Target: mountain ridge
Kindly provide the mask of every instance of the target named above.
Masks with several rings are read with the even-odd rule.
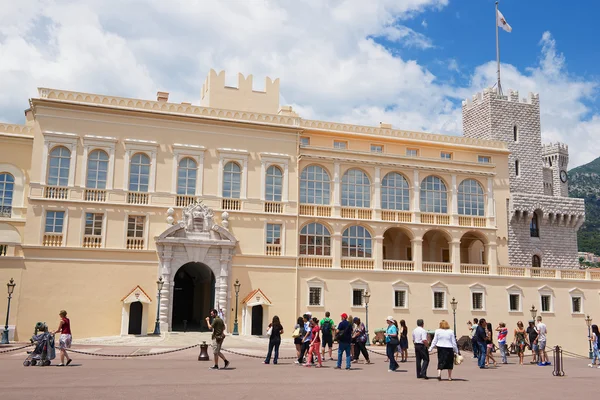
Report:
[[[585,202],[585,208],[586,216],[585,222],[578,232],[578,248],[580,252],[590,252],[600,256],[600,156],[589,163],[577,167],[570,170],[568,174],[569,178],[569,196],[576,198],[583,198]]]

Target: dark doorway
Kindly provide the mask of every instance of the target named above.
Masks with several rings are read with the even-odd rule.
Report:
[[[257,305],[252,307],[252,321],[251,334],[257,336],[262,336],[263,332],[263,309],[262,305]]]
[[[141,302],[137,301],[130,304],[128,334],[140,335],[142,330],[142,322],[143,306]]]
[[[172,331],[204,331],[208,330],[205,318],[209,316],[210,309],[214,307],[215,283],[215,279],[214,275],[209,267],[200,263],[187,263],[180,268],[175,275],[174,284],[172,316]]]

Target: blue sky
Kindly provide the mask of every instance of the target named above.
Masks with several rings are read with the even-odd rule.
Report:
[[[462,134],[460,101],[495,83],[494,1],[488,0],[207,0],[23,0],[5,3],[0,11],[0,121],[22,123],[28,98],[37,96],[37,86],[151,99],[160,91],[168,91],[172,102],[189,101],[200,104],[200,88],[210,68],[227,71],[227,83],[235,85],[237,73],[253,74],[256,90],[264,87],[264,76],[281,79],[281,105],[291,105],[302,117],[371,125],[390,122],[395,128],[455,135]],[[513,28],[512,33],[500,32],[503,89],[518,89],[522,98],[532,91],[540,94],[543,141],[563,141],[570,146],[571,168],[600,157],[600,79],[597,34],[592,34],[600,8],[600,2],[588,0],[566,2],[555,0],[502,0],[499,8]]]

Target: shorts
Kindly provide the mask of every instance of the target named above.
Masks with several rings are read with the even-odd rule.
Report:
[[[223,340],[212,339],[212,345],[211,345],[213,352],[214,355],[221,353],[221,349],[223,341]]]
[[[59,340],[59,349],[63,350],[67,349],[71,347],[72,338],[71,334],[61,334]]]
[[[330,348],[332,348],[333,344],[333,335],[329,334],[331,335],[323,335],[322,340],[322,346],[324,349],[327,345]]]
[[[298,338],[294,338],[294,344],[297,345],[301,345],[302,343],[302,338],[300,337],[296,337]]]
[[[538,341],[539,350],[542,351],[544,351],[546,347],[546,341]]]
[[[539,351],[539,347],[538,344],[532,344],[532,346],[531,347],[533,352],[537,353]]]

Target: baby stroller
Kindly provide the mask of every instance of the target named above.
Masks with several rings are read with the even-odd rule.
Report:
[[[38,322],[35,327],[34,335],[32,336],[31,341],[35,346],[34,350],[28,353],[28,356],[23,363],[24,366],[33,366],[37,365],[44,366],[49,366],[56,355],[55,348],[55,343],[54,336],[48,332],[48,328],[46,324],[41,322]]]

